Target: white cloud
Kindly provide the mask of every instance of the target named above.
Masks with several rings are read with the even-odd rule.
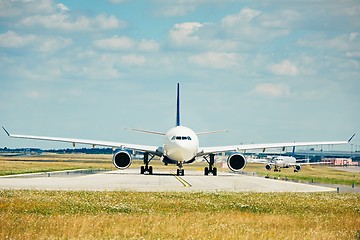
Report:
[[[115,16],[111,15],[110,16],[103,14],[99,15],[94,18],[90,18],[86,16],[80,16],[73,18],[69,15],[64,12],[50,15],[35,15],[22,18],[17,25],[24,27],[37,27],[39,26],[48,29],[60,30],[71,31],[87,31],[104,30],[116,28],[123,26],[123,23],[118,20]]]
[[[158,51],[160,47],[158,43],[154,40],[146,40],[145,39],[141,40],[138,44],[138,48],[140,51],[151,52]]]
[[[352,32],[349,34],[341,34],[334,37],[327,37],[326,35],[322,34],[316,34],[307,36],[302,38],[297,41],[298,46],[304,47],[308,47],[316,49],[326,49],[332,51],[338,51],[342,53],[347,51],[351,52],[352,51],[360,51],[360,40],[359,33],[357,32]]]
[[[189,57],[189,62],[203,67],[217,69],[224,69],[231,68],[237,66],[239,58],[240,57],[236,54],[230,53],[208,52],[207,53],[197,54],[199,55],[194,55]]]
[[[282,84],[278,84],[264,83],[262,84],[258,84],[255,88],[251,93],[253,94],[265,96],[270,97],[285,97],[290,95],[290,91],[289,86]]]
[[[53,13],[55,10],[53,4],[54,0],[1,0],[0,3],[0,17],[10,17],[23,16],[29,14],[36,14]]]
[[[290,76],[295,76],[299,74],[299,71],[296,65],[289,60],[285,60],[277,64],[273,64],[268,66],[268,69],[273,73],[277,75]]]
[[[246,25],[246,24],[251,22],[254,18],[258,17],[261,13],[261,11],[248,8],[243,8],[239,13],[227,16],[222,19],[222,25],[226,28],[231,28],[236,27],[240,25]]]
[[[9,31],[3,34],[0,34],[0,47],[9,48],[28,48],[29,50],[33,50],[44,53],[57,51],[72,44],[72,40],[64,38],[47,36],[48,37],[33,35],[35,34],[19,34],[13,31]]]
[[[160,15],[168,17],[184,16],[185,15],[196,10],[197,7],[201,4],[207,2],[203,0],[174,0],[170,1],[166,0],[157,0],[156,3],[158,3],[158,8],[157,13]]]
[[[128,0],[108,0],[112,3],[116,3],[114,4],[123,3],[127,1]]]
[[[128,37],[122,36],[113,36],[115,37],[96,40],[93,43],[97,48],[109,50],[116,50],[114,51],[123,50],[131,50],[133,49],[135,45],[135,41]]]
[[[198,22],[183,22],[185,23],[175,24],[173,28],[170,30],[169,35],[171,42],[175,44],[176,45],[190,45],[198,43],[199,37],[194,34],[200,27],[204,25]]]
[[[121,56],[121,59],[122,63],[127,65],[134,66],[139,66],[143,65],[146,61],[145,57],[141,55],[131,54],[129,55]]]
[[[58,9],[62,12],[66,12],[71,10],[68,8],[68,7],[61,3],[60,3],[56,5],[57,9]]]
[[[25,35],[20,35],[12,31],[9,31],[5,33],[0,35],[0,45],[1,47],[10,48],[21,48],[32,43],[37,39],[35,35],[31,34]]]
[[[95,40],[93,41],[93,45],[97,48],[106,50],[117,51],[134,51],[151,52],[158,51],[159,49],[159,44],[154,40],[150,40],[142,39],[141,41],[137,41],[131,38],[124,36],[114,36],[114,37]]]
[[[272,39],[288,35],[291,31],[287,28],[287,24],[280,25],[269,15],[263,16],[262,12],[258,10],[249,8],[243,8],[238,13],[227,15],[217,22],[207,22],[203,23],[197,22],[186,22],[175,24],[169,32],[169,38],[170,44],[177,47],[201,50],[214,51],[243,51],[253,48],[257,48],[259,44],[272,40]],[[284,13],[284,15],[291,15],[291,13]],[[282,20],[277,19],[276,21],[280,21]]]

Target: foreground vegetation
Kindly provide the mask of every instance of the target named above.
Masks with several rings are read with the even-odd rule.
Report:
[[[0,220],[1,226],[0,239],[356,239],[360,237],[360,194],[310,193],[181,193],[166,192],[162,193],[123,192],[49,191],[37,191],[1,190],[0,195]]]

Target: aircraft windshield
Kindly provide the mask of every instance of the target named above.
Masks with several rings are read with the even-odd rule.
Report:
[[[191,140],[191,137],[189,136],[174,136],[170,139],[173,140]]]

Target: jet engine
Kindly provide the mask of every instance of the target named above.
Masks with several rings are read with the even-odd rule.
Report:
[[[227,160],[227,164],[230,170],[237,172],[243,169],[246,165],[246,160],[244,156],[242,154],[238,153],[233,153]]]
[[[270,171],[271,170],[271,166],[272,165],[268,164],[265,166],[266,170]]]
[[[299,172],[301,169],[301,165],[298,165],[294,166],[294,172]]]
[[[132,161],[132,159],[129,153],[125,151],[118,151],[120,152],[116,152],[113,156],[113,158],[112,160],[115,167],[122,170],[126,169],[131,165]]]

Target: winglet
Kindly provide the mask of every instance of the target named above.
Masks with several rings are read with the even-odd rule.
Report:
[[[349,138],[348,143],[350,143],[353,138],[354,138],[355,134],[354,134]]]
[[[180,99],[179,92],[180,94],[179,85],[181,84],[177,83],[177,105],[176,120],[176,126],[180,126]]]
[[[3,127],[2,126],[3,129],[10,138],[10,135],[8,131]]]

